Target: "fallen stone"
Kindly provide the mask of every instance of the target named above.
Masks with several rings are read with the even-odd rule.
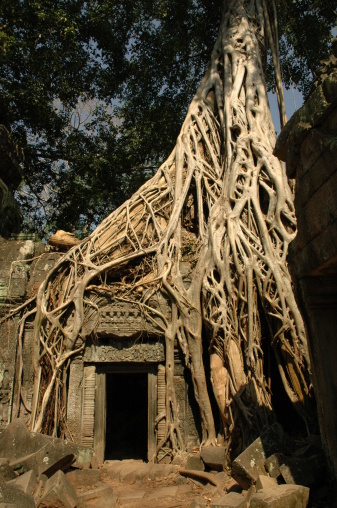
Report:
[[[48,477],[49,478],[59,470],[63,471],[67,469],[73,464],[75,460],[75,456],[72,454],[68,454],[60,459],[55,461],[46,469],[42,470],[42,474]]]
[[[190,508],[206,508],[206,502],[203,498],[199,497],[194,499],[193,499],[190,505]]]
[[[9,460],[7,459],[0,459],[0,481],[5,481],[3,482],[9,481],[16,478],[17,476],[14,472],[12,467],[9,464]]]
[[[168,464],[152,464],[148,473],[147,479],[148,477],[148,479],[153,481],[159,478],[168,476],[172,473],[176,471],[175,467]]]
[[[35,504],[33,498],[29,495],[25,493],[20,489],[17,488],[11,485],[4,483],[0,485],[0,499],[4,505],[8,504],[9,505],[13,504],[17,508],[35,508]]]
[[[189,483],[187,484],[183,484],[178,486],[177,495],[185,495],[191,493],[193,489],[192,485]]]
[[[22,419],[15,419],[0,433],[0,457],[4,457],[10,461],[20,456],[23,456],[32,453],[31,446],[32,436]]]
[[[175,497],[177,493],[178,489],[178,486],[165,486],[167,487],[162,487],[154,489],[155,490],[148,495],[148,499],[161,499],[161,498],[165,499],[171,497]]]
[[[284,439],[284,433],[280,424],[276,423],[270,427],[233,461],[232,466],[232,476],[244,489],[248,489],[253,483],[255,483],[259,475],[266,475],[267,473],[264,465],[266,458],[273,454],[282,450]]]
[[[25,473],[31,469],[35,469],[38,475],[47,470],[58,461],[62,461],[67,456],[73,454],[75,457],[75,461],[71,466],[81,468],[86,464],[90,464],[92,456],[93,450],[89,448],[86,448],[64,440],[40,434],[30,433],[22,419],[17,419],[12,421],[0,435],[0,457],[9,459],[11,467],[23,466]]]
[[[83,493],[78,495],[78,508],[89,505],[95,506],[99,506],[99,508],[114,508],[117,502],[117,497],[112,488],[106,485],[102,485],[94,489],[89,490]]]
[[[263,490],[269,488],[277,487],[278,485],[277,480],[274,478],[268,476],[262,475],[260,475],[257,480],[256,483],[256,490],[258,491]]]
[[[277,487],[273,487],[260,491],[253,495],[250,501],[250,508],[284,508],[288,507],[295,508],[306,508],[309,500],[309,490],[307,487],[295,485],[278,485]]]
[[[206,465],[212,469],[219,471],[222,471],[223,469],[226,456],[226,452],[225,448],[221,447],[211,446],[205,446],[201,448],[201,458]]]
[[[119,497],[119,499],[123,500],[138,499],[142,499],[144,496],[146,492],[145,490],[141,490],[137,489],[137,490],[123,492]]]
[[[74,508],[77,503],[77,496],[75,490],[71,484],[70,484],[65,475],[62,471],[57,471],[52,477],[47,480],[44,486],[44,490],[40,502],[38,506],[42,508]]]
[[[234,492],[232,492],[225,495],[226,496],[221,496],[219,499],[212,503],[211,504],[211,508],[246,508],[250,505],[249,504],[245,497],[241,494]]]
[[[303,485],[309,487],[320,483],[324,478],[326,474],[326,467],[324,458],[322,454],[316,454],[309,457],[300,458],[298,457],[288,457],[280,453],[276,453],[269,457],[265,462],[266,469],[272,478],[277,478],[281,476],[287,484]]]
[[[120,477],[120,483],[126,483],[131,485],[134,484],[139,476],[137,473],[138,467],[139,469],[139,464],[135,463],[133,464],[128,464],[124,467],[121,469],[119,479]]]
[[[189,456],[188,457],[185,465],[185,469],[189,470],[193,470],[204,471],[204,463],[198,455],[191,455]]]
[[[325,478],[326,472],[326,468],[323,456],[321,455],[315,455],[308,458],[302,458],[284,457],[283,464],[281,464],[279,468],[284,480],[287,484],[301,485],[309,487],[319,484]]]
[[[100,476],[100,472],[97,470],[87,469],[79,470],[77,469],[70,472],[66,473],[66,477],[69,482],[76,490],[84,488],[89,489],[93,487],[99,480]]]
[[[271,477],[276,479],[277,478],[281,475],[280,466],[280,462],[282,463],[283,458],[282,460],[283,455],[281,454],[276,453],[267,458],[265,462],[265,468]]]
[[[31,495],[37,484],[37,478],[35,472],[32,470],[29,471],[14,479],[6,483],[20,489],[24,492],[29,495]]]

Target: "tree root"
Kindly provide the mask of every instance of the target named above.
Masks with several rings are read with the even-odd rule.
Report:
[[[166,433],[157,449],[170,445],[173,455],[184,447],[175,393],[173,344],[176,337],[192,377],[195,398],[200,410],[203,443],[216,444],[216,433],[204,366],[204,341],[208,345],[210,356],[216,355],[219,361],[213,376],[213,384],[222,421],[225,444],[238,450],[240,443],[248,443],[273,420],[271,394],[264,370],[264,351],[275,351],[281,377],[287,393],[305,418],[309,416],[308,403],[310,399],[310,364],[303,322],[295,301],[286,261],[288,246],[297,233],[293,199],[283,167],[273,154],[275,138],[264,81],[259,46],[264,31],[261,1],[230,0],[225,3],[225,12],[211,58],[211,64],[189,108],[174,150],[152,179],[145,183],[130,199],[103,221],[89,237],[66,253],[49,274],[38,291],[34,338],[35,387],[31,425],[36,430],[48,429],[56,434],[66,414],[64,390],[54,388],[62,382],[63,371],[70,365],[64,361],[85,348],[86,334],[84,324],[99,317],[99,305],[94,301],[98,293],[113,295],[114,301],[127,301],[140,308],[144,322],[153,319],[152,296],[161,294],[171,306],[171,320],[161,319],[166,324],[157,331],[166,341]],[[190,251],[190,283],[181,274],[181,263]],[[59,407],[55,420],[49,407]],[[203,327],[208,333],[203,338]]]

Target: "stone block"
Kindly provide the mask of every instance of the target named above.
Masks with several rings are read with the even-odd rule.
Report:
[[[193,499],[191,503],[189,508],[206,508],[206,502],[203,498],[199,497],[194,499]]]
[[[5,504],[13,504],[17,507],[24,508],[35,508],[35,504],[33,498],[29,495],[25,493],[20,489],[5,483],[1,484],[0,482],[0,497],[1,501]]]
[[[114,508],[116,505],[118,499],[112,488],[106,485],[102,485],[97,488],[88,490],[78,496],[78,507],[87,506],[85,505],[99,506],[99,508]]]
[[[270,427],[233,461],[232,468],[232,476],[244,489],[248,489],[253,483],[255,483],[259,475],[267,475],[264,465],[266,458],[275,453],[282,450],[284,446],[284,433],[280,424],[276,423]]]
[[[13,480],[9,481],[8,484],[12,485],[16,488],[20,489],[27,494],[30,495],[32,494],[37,484],[37,478],[35,472],[31,470],[21,475]]]
[[[121,469],[119,477],[120,483],[134,484],[137,480],[140,480],[142,472],[142,471],[146,471],[142,468],[142,464],[135,462],[133,463],[129,463],[127,464]]]
[[[262,475],[260,475],[257,480],[256,483],[256,487],[257,491],[264,490],[264,489],[276,487],[278,484],[276,479],[268,476]]]
[[[37,474],[41,474],[48,470],[59,461],[61,461],[57,467],[63,469],[67,467],[67,456],[71,462],[71,455],[74,455],[76,461],[71,465],[80,468],[85,464],[90,464],[92,456],[93,450],[61,439],[55,438],[41,434],[30,433],[22,419],[17,419],[12,421],[0,435],[0,457],[5,457],[9,459],[11,466],[22,462],[26,470],[35,469]],[[54,473],[51,469],[50,474]],[[65,461],[62,467],[62,461]]]
[[[50,508],[51,506],[54,508],[75,508],[78,500],[75,490],[71,484],[70,484],[65,475],[62,471],[59,471],[46,481],[44,486],[44,490],[40,502],[38,506],[42,508]]]
[[[170,497],[176,497],[178,489],[178,486],[164,486],[166,487],[162,487],[154,489],[154,491],[149,494],[148,498],[151,499],[166,499]]]
[[[282,459],[280,459],[281,454],[276,453],[267,458],[265,462],[265,467],[270,476],[270,477],[275,479],[279,477],[281,475],[280,468],[280,464],[282,463]]]
[[[13,469],[9,464],[9,460],[5,458],[4,459],[0,459],[0,481],[8,481],[16,478],[16,474],[14,473]]]
[[[309,241],[322,233],[327,227],[331,223],[337,220],[337,214],[335,198],[337,190],[337,170],[336,173],[327,180],[316,190],[302,207],[298,214],[299,220],[299,224],[302,228],[301,235],[307,237],[304,243],[309,243]],[[304,223],[306,219],[307,224]]]
[[[190,455],[187,459],[185,467],[185,469],[190,470],[194,470],[203,471],[204,469],[204,463],[198,455]]]
[[[249,503],[243,495],[235,492],[231,492],[221,497],[217,500],[212,503],[211,504],[211,508],[247,508],[249,505]]]
[[[284,481],[288,484],[302,485],[308,487],[320,484],[325,477],[327,472],[323,455],[316,455],[306,458],[301,458],[285,457],[282,464],[280,466],[280,471]]]
[[[79,470],[78,469],[73,471],[66,473],[66,478],[76,490],[83,488],[91,488],[99,481],[100,475],[100,471],[98,470],[87,469]]]
[[[295,176],[298,178],[302,178],[303,174],[311,167],[312,167],[317,160],[318,159],[328,143],[331,142],[331,136],[327,136],[319,129],[312,129],[303,142],[301,146],[301,157],[302,167],[300,172]]]
[[[250,508],[283,508],[287,507],[296,508],[306,508],[309,500],[309,490],[307,487],[295,485],[279,485],[278,487],[274,487],[255,493],[252,497],[250,503]]]
[[[0,456],[3,457],[8,458],[10,461],[18,457],[26,455],[32,452],[32,447],[31,443],[33,438],[22,419],[14,419],[6,428],[0,435]]]
[[[205,446],[201,448],[201,458],[206,465],[212,469],[222,472],[225,461],[226,455],[226,451],[224,447],[209,446],[205,447]]]

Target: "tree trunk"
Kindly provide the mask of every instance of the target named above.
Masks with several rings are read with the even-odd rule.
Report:
[[[307,407],[310,396],[310,367],[304,326],[294,298],[286,260],[288,248],[296,233],[293,199],[282,165],[273,154],[275,135],[268,103],[259,48],[264,33],[263,0],[230,0],[225,3],[224,13],[209,67],[190,106],[175,148],[155,176],[118,209],[103,221],[88,239],[73,248],[52,271],[39,293],[40,306],[35,325],[40,342],[40,363],[45,379],[33,410],[35,431],[49,427],[47,410],[52,387],[65,365],[64,359],[86,342],[81,326],[95,311],[95,295],[113,294],[115,302],[126,301],[138,305],[145,319],[149,319],[151,296],[160,292],[171,302],[172,322],[165,322],[167,399],[166,408],[166,434],[161,446],[170,442],[173,454],[183,446],[175,401],[173,344],[176,336],[192,375],[195,397],[199,405],[204,444],[216,444],[215,425],[206,384],[202,343],[208,341],[213,389],[219,408],[227,448],[250,442],[273,418],[271,394],[266,377],[263,352],[270,348],[274,351],[286,392],[303,416],[307,415]],[[186,287],[179,264],[186,259],[190,262],[190,286]],[[208,336],[201,336],[204,328]]]

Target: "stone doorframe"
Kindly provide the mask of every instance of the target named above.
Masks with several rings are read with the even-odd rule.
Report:
[[[99,462],[103,463],[105,454],[106,436],[106,374],[113,373],[127,373],[125,374],[147,373],[148,385],[148,435],[147,456],[148,462],[153,462],[156,454],[156,445],[155,422],[157,415],[157,382],[158,364],[113,363],[95,364],[96,376],[95,404],[94,419],[93,446],[95,454]]]

